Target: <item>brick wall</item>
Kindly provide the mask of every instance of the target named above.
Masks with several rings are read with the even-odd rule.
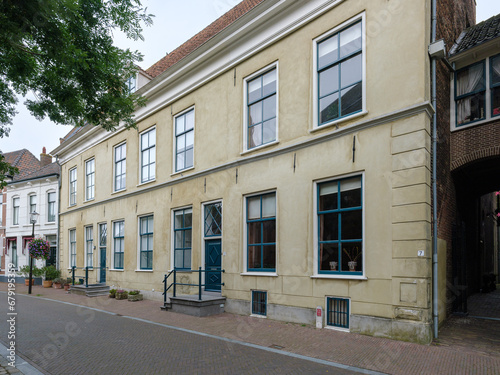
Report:
[[[445,240],[447,245],[446,265],[448,286],[452,284],[452,226],[457,215],[456,198],[456,190],[452,179],[450,154],[452,141],[450,131],[450,72],[444,63],[438,61],[437,66],[437,143],[437,212],[438,238]],[[438,0],[437,5],[437,39],[444,39],[448,51],[464,29],[475,24],[476,14],[474,0]],[[449,287],[447,289],[448,315],[451,311],[451,302],[454,297]]]
[[[472,161],[493,156],[500,156],[500,118],[487,124],[477,126],[453,132],[451,135],[451,171],[457,169]]]

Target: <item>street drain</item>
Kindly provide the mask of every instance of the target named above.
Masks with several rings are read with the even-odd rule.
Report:
[[[116,316],[124,316],[118,313],[116,313]]]
[[[273,344],[269,346],[270,348],[277,349],[284,349],[284,347],[279,345]]]

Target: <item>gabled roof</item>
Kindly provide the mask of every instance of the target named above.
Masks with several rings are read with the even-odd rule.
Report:
[[[457,41],[450,50],[449,54],[452,56],[487,42],[500,36],[500,14],[488,19],[474,26],[470,27],[462,32]]]
[[[245,14],[264,1],[265,0],[244,0],[230,10],[204,29],[187,41],[146,70],[146,73],[152,77],[156,77],[194,51]]]
[[[19,172],[15,177],[17,179],[22,178],[27,175],[32,173],[40,168],[40,162],[28,149],[19,150],[3,154],[7,163],[14,167],[18,168]]]
[[[7,163],[14,167],[18,168],[19,173],[14,176],[13,177],[11,182],[16,182],[44,177],[54,175],[60,175],[60,167],[58,163],[52,163],[41,167],[40,161],[27,149],[23,149],[3,154]]]

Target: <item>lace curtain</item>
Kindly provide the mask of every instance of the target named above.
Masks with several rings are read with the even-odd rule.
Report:
[[[483,77],[484,67],[481,63],[468,69],[468,74],[464,74],[457,77],[457,97],[468,93],[474,90]],[[462,99],[457,102],[457,123],[461,124],[470,120],[471,114],[471,102],[474,96],[471,96],[466,98]],[[499,72],[500,74],[500,65],[497,65]]]

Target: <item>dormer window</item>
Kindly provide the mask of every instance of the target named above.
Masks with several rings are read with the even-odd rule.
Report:
[[[137,89],[137,80],[136,75],[131,75],[126,81],[126,86],[129,93],[134,93]]]

